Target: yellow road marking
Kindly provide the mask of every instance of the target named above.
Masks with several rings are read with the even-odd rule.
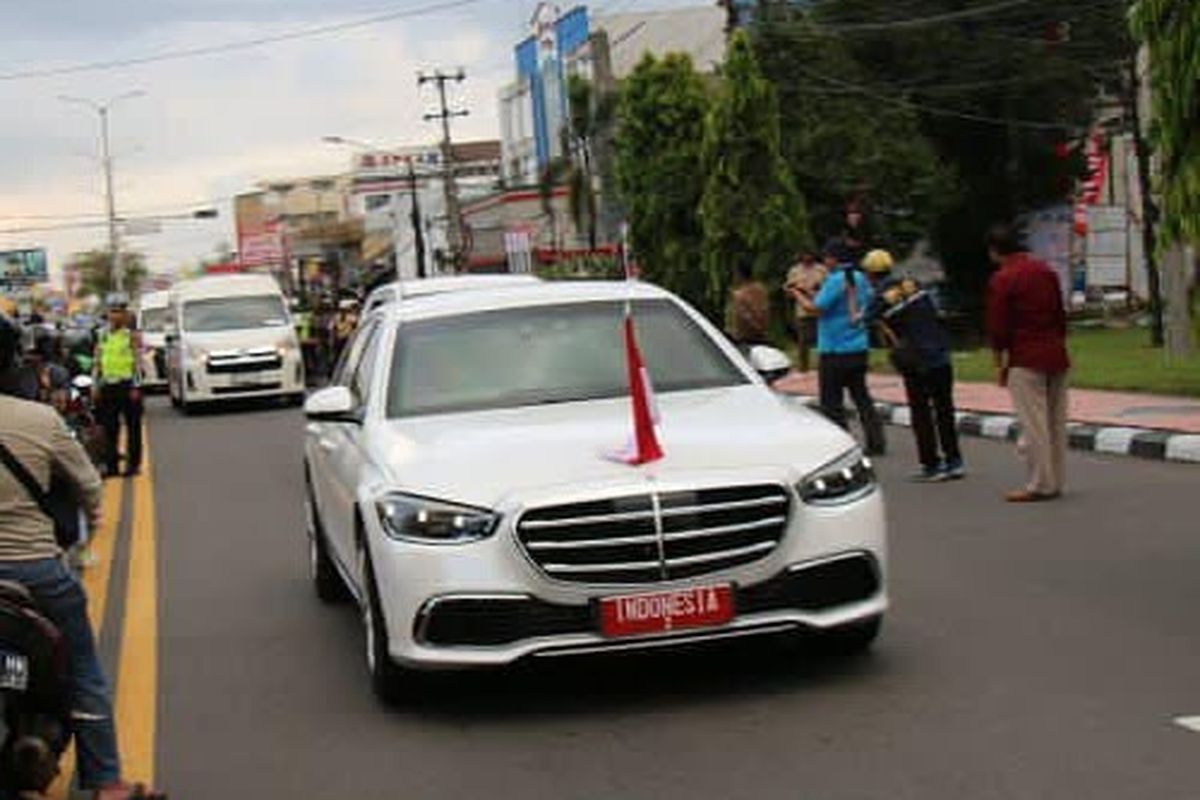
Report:
[[[129,569],[126,591],[124,628],[121,641],[115,710],[122,756],[124,777],[128,780],[152,784],[154,780],[158,652],[156,525],[151,463],[147,446],[141,473],[133,481],[133,507]]]
[[[100,527],[93,532],[88,547],[93,562],[84,569],[82,579],[88,598],[88,612],[90,622],[96,637],[100,636],[107,606],[107,597],[111,578],[113,554],[122,516],[124,480],[110,479],[103,485],[103,516]],[[50,788],[49,797],[53,800],[66,798],[74,776],[75,764],[74,744],[70,744],[61,761],[61,772]]]

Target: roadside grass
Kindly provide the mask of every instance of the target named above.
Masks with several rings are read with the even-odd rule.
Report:
[[[1183,363],[1168,364],[1164,351],[1151,347],[1149,330],[1131,327],[1127,328],[1073,328],[1067,342],[1072,358],[1071,385],[1075,387],[1167,395],[1200,397],[1200,352]],[[985,348],[954,353],[955,380],[965,382],[990,382],[995,378],[991,351]],[[885,353],[877,351],[872,354],[873,370],[891,372]]]

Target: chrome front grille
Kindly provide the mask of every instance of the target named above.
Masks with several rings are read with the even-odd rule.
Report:
[[[528,509],[517,521],[517,537],[532,560],[549,576],[562,581],[593,583],[645,583],[690,577],[750,563],[766,556],[776,547],[786,530],[791,501],[789,491],[777,484],[756,485],[645,493],[577,503]]]

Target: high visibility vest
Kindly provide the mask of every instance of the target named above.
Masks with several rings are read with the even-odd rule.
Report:
[[[135,377],[136,359],[131,332],[127,329],[115,330],[103,336],[99,344],[100,368],[100,377],[102,381],[111,383],[131,380]]]

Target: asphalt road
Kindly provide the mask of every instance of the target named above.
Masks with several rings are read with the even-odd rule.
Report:
[[[157,404],[149,414],[158,520],[159,630],[157,780],[177,798],[522,798],[744,798],[1196,798],[1199,793],[1200,735],[1172,723],[1177,715],[1200,714],[1200,471],[1195,467],[1072,454],[1069,497],[1055,504],[1011,508],[997,498],[1018,479],[1019,466],[1009,446],[968,440],[970,479],[953,485],[914,485],[903,481],[913,462],[909,432],[891,428],[893,455],[881,461],[891,518],[893,610],[874,653],[851,661],[824,661],[786,647],[744,646],[699,654],[558,663],[493,674],[464,674],[442,683],[409,709],[385,710],[370,695],[363,664],[361,631],[352,607],[322,607],[308,587],[300,475],[302,420],[297,410],[258,410],[184,418]]]

